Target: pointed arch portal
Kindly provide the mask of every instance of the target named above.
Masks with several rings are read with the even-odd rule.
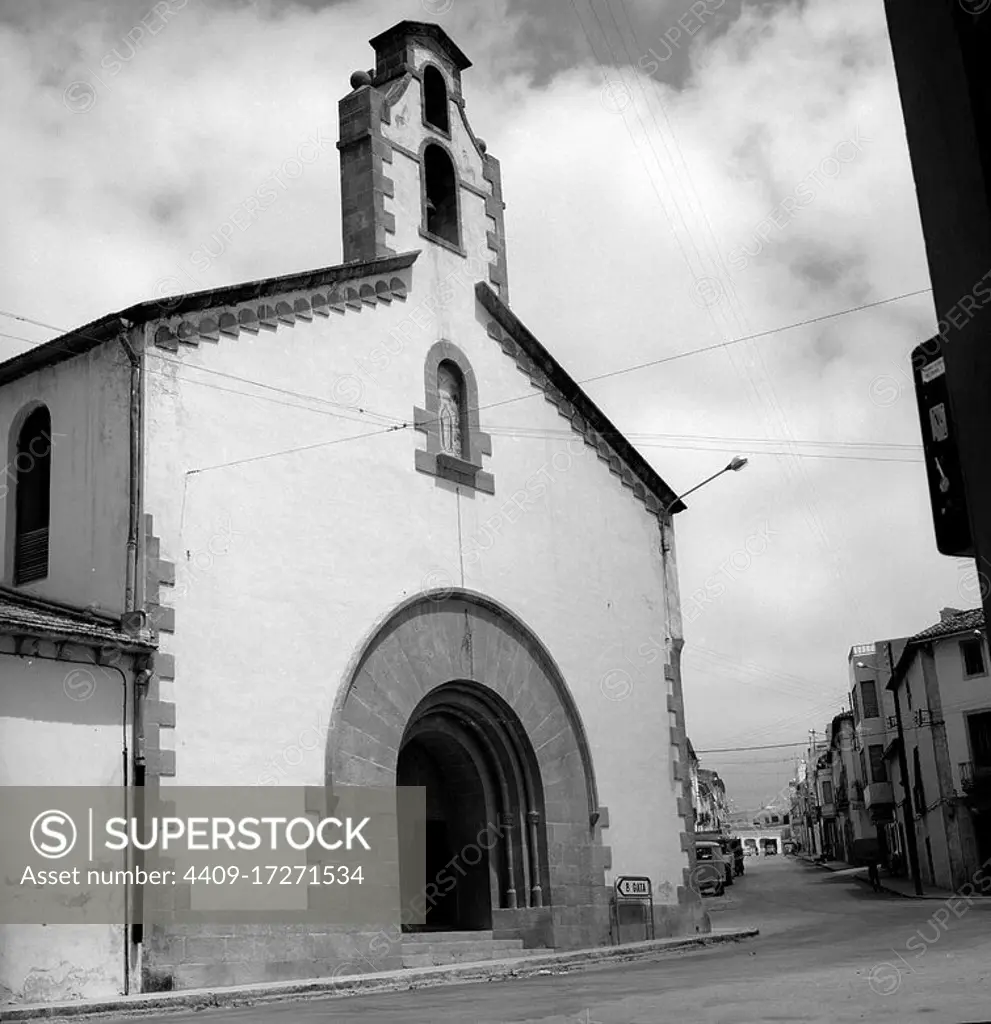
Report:
[[[374,631],[355,658],[334,709],[327,751],[327,785],[424,786],[427,800],[426,883],[431,886],[424,928],[447,930],[486,929],[529,936],[536,942],[569,946],[569,936],[551,933],[565,924],[577,926],[582,911],[602,907],[607,849],[601,846],[598,800],[589,744],[575,703],[558,667],[533,632],[507,609],[482,595],[460,590],[422,594],[396,609]],[[404,900],[424,888],[424,880],[405,877],[400,864]]]

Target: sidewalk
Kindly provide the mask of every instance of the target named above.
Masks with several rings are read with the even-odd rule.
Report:
[[[250,1006],[266,1002],[307,1000],[372,993],[378,994],[428,987],[567,973],[592,964],[628,962],[655,958],[659,961],[672,952],[699,949],[726,942],[736,942],[759,935],[758,928],[735,930],[722,929],[694,936],[662,939],[566,952],[539,952],[518,958],[388,971],[349,976],[126,996],[109,999],[39,1004],[0,1006],[0,1022],[112,1015],[133,1015]]]
[[[959,893],[923,883],[923,896],[916,895],[913,881],[909,878],[895,877],[882,873],[880,884],[881,890],[891,894],[913,899],[926,899],[944,901],[967,899],[987,901],[991,899],[991,894],[975,892],[965,897]],[[833,861],[818,863],[803,855],[800,859],[813,866],[823,868],[835,873],[845,872],[866,885],[870,885],[867,869],[853,867],[845,862]]]

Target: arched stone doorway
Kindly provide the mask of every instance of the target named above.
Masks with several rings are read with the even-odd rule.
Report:
[[[431,891],[426,926],[441,929],[491,929],[497,934],[518,935],[530,943],[572,947],[609,941],[608,896],[603,877],[610,853],[600,840],[607,813],[599,807],[590,750],[574,699],[552,658],[527,625],[495,601],[467,590],[419,595],[392,612],[360,646],[335,704],[327,748],[327,785],[424,785],[428,795],[427,883],[440,891],[451,884],[437,873],[467,846],[483,851],[476,864],[458,861],[458,883],[443,892]],[[404,891],[413,882],[402,878]]]
[[[397,786],[425,786],[427,799],[427,817],[425,841],[426,881],[436,887],[428,892],[426,929],[492,929],[494,909],[541,908],[547,883],[547,844],[539,766],[522,724],[507,703],[490,690],[472,682],[460,681],[440,686],[423,699],[414,712],[404,733],[397,764]],[[423,888],[423,880],[406,879],[403,889],[412,896]]]

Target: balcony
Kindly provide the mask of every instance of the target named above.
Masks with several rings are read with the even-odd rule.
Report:
[[[864,790],[864,802],[867,809],[876,811],[892,806],[894,802],[892,786],[888,780],[883,782],[874,782],[867,785]]]
[[[830,820],[835,819],[836,815],[835,805],[831,802],[822,804],[820,809],[821,811],[821,816],[823,820]]]
[[[931,710],[927,708],[917,710],[914,715],[914,720],[917,727],[930,727],[943,724],[942,720],[936,718]]]

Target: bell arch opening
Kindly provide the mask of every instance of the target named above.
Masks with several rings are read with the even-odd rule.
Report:
[[[426,789],[425,879],[411,877],[399,864],[404,905],[418,898],[427,907],[423,925],[407,925],[406,930],[487,930],[493,927],[493,909],[541,908],[547,903],[548,871],[543,792],[536,757],[520,720],[504,700],[474,682],[460,681],[440,686],[423,699],[411,715],[400,745],[396,773],[396,786],[422,786]]]

